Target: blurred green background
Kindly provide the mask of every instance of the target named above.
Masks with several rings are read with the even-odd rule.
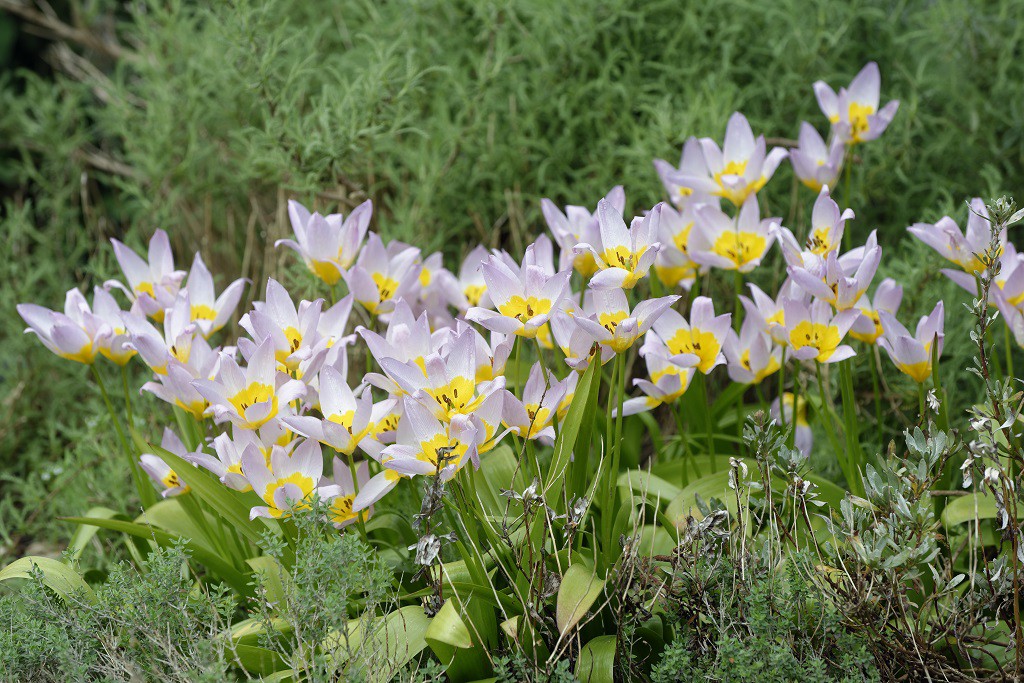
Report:
[[[130,510],[133,502],[95,389],[83,367],[55,359],[23,331],[13,306],[24,300],[59,308],[66,288],[90,287],[118,274],[107,242],[115,236],[139,248],[159,226],[171,233],[183,268],[200,249],[223,283],[242,274],[257,282],[295,260],[264,247],[288,231],[284,211],[287,198],[342,211],[370,196],[375,202],[374,230],[456,258],[477,242],[516,249],[542,229],[538,199],[592,205],[615,183],[625,184],[629,209],[638,213],[663,198],[651,159],[676,160],[686,136],[722,136],[729,113],[741,109],[759,134],[794,139],[802,119],[826,129],[810,87],[817,78],[842,86],[870,59],[881,64],[883,100],[902,100],[896,120],[879,141],[861,147],[854,191],[858,240],[875,228],[887,249],[882,270],[907,285],[902,318],[921,315],[940,297],[947,299],[949,337],[965,337],[970,321],[955,313],[966,296],[938,276],[939,259],[905,237],[905,225],[949,213],[963,221],[965,198],[1021,191],[1024,154],[1024,62],[1020,0],[732,1],[467,1],[145,2],[0,0],[0,553],[22,554],[29,543],[57,545],[72,529],[52,518],[100,504]],[[784,164],[766,193],[771,205],[786,216],[793,196],[809,210],[814,194],[796,186]],[[972,397],[968,377],[944,380],[962,406]],[[950,344],[946,364],[961,368],[969,346]]]

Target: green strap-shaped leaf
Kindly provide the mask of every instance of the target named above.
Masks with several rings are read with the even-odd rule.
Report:
[[[96,596],[92,589],[74,569],[61,561],[52,558],[37,556],[28,556],[17,559],[0,571],[0,582],[15,579],[31,579],[36,567],[41,574],[42,582],[67,602],[73,597],[79,597],[92,603],[96,603]]]
[[[998,514],[994,498],[989,495],[973,493],[958,497],[947,504],[942,513],[942,522],[949,527],[971,521],[997,518]]]
[[[614,670],[616,637],[612,635],[603,635],[595,638],[590,641],[581,649],[576,668],[576,676],[583,683],[614,683]]]
[[[268,556],[260,556],[246,560],[247,564],[252,568],[254,573],[259,579],[260,584],[266,591],[266,598],[269,603],[280,603],[286,599],[286,587],[291,581],[291,576],[287,571],[275,558]]]
[[[646,497],[650,501],[660,501],[660,505],[666,505],[683,491],[680,487],[644,470],[633,469],[622,473],[618,478],[617,485],[624,490],[621,496],[622,500],[628,500],[630,491]]]
[[[570,566],[563,576],[558,591],[556,603],[556,621],[561,635],[565,634],[577,624],[590,609],[601,594],[604,587],[604,581],[596,576],[594,569],[581,563],[577,563]]]
[[[228,652],[234,655],[234,661],[247,672],[263,676],[276,673],[286,669],[287,664],[279,653],[254,645],[236,644],[228,648]],[[291,670],[287,670],[287,674],[291,675]]]
[[[573,399],[570,404],[565,418],[561,424],[554,446],[554,451],[545,486],[545,491],[560,490],[584,419],[590,417],[586,415],[588,400],[595,383],[596,374],[601,364],[594,362],[587,369],[580,378]]]
[[[140,538],[154,541],[161,546],[166,547],[183,542],[190,552],[193,559],[206,567],[221,578],[237,592],[244,595],[252,595],[252,590],[248,577],[240,572],[218,555],[188,538],[149,525],[115,519],[96,519],[84,517],[60,518],[61,520],[81,524],[86,524],[124,533]]]
[[[493,606],[475,599],[463,602],[456,598],[451,598],[445,602],[438,614],[434,616],[425,634],[425,640],[439,660],[445,665],[448,679],[454,683],[464,683],[478,678],[491,668],[486,652],[496,644],[496,633],[497,627]],[[465,609],[465,619],[461,611]]]
[[[69,544],[66,555],[68,561],[73,562],[78,561],[85,548],[98,532],[99,528],[93,525],[79,525],[75,531]],[[111,509],[104,507],[92,507],[86,513],[85,517],[96,518],[107,518],[105,519],[117,518],[128,519],[123,514]]]

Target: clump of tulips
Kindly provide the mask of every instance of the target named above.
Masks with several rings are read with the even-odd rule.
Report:
[[[806,455],[816,448],[838,463],[847,492],[862,498],[873,455],[864,449],[865,422],[883,425],[881,348],[894,367],[918,384],[922,416],[927,398],[948,428],[938,369],[944,338],[944,302],[909,328],[899,321],[902,288],[890,278],[874,283],[884,252],[873,230],[862,245],[852,246],[848,200],[854,148],[883,134],[899,102],[879,106],[880,74],[873,62],[837,93],[820,81],[813,89],[831,127],[827,138],[803,122],[797,147],[769,149],[740,112],[729,118],[723,142],[690,138],[677,165],[654,161],[670,200],[630,218],[621,186],[588,207],[541,202],[548,228],[519,255],[476,246],[454,270],[444,268],[442,257],[369,231],[373,208],[369,201],[343,214],[321,215],[292,200],[287,209],[295,239],[281,240],[323,285],[323,298],[299,301],[274,278],[261,285],[262,297],[238,322],[244,336],[217,342],[247,286],[236,280],[219,293],[198,253],[188,273],[176,269],[167,234],[157,230],[145,256],[114,240],[124,278],[95,288],[92,303],[73,288],[61,313],[26,303],[17,310],[48,350],[91,367],[105,398],[144,512],[134,521],[82,517],[78,522],[166,543],[187,542],[206,580],[223,582],[251,598],[256,566],[288,579],[288,560],[265,563],[267,537],[294,548],[296,512],[314,510],[326,524],[377,546],[397,572],[400,606],[372,622],[398,639],[386,646],[396,669],[429,646],[455,681],[487,677],[490,652],[516,650],[541,663],[571,656],[582,679],[604,680],[619,643],[619,576],[635,552],[665,561],[690,526],[705,517],[704,498],[719,497],[738,524],[737,473],[755,465],[742,437],[745,418],[759,410],[772,416],[786,446]],[[992,230],[984,203],[974,199],[965,235],[950,218],[908,229],[956,267],[943,273],[976,295]],[[816,192],[808,226],[785,226],[779,217],[763,216],[759,194],[788,157],[797,178]],[[1001,269],[988,294],[1019,345],[1024,343],[1024,262],[1003,232],[998,235]],[[140,361],[153,373],[138,398],[124,377],[124,411],[106,388],[102,358],[121,368]],[[801,495],[820,495],[825,519],[847,493],[834,483],[803,471]],[[140,430],[139,401],[151,412],[154,398],[172,407],[158,444]],[[865,357],[873,391],[855,391],[852,366]],[[785,266],[781,285],[764,291],[769,261]],[[814,444],[807,409],[823,428],[827,444]],[[798,537],[818,524],[807,515]]]

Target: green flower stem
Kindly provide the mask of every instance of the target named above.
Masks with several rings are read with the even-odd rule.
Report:
[[[95,364],[91,364],[90,368],[99,388],[121,445],[124,455],[128,462],[129,468],[141,502],[144,508],[150,508],[156,501],[156,494],[152,487],[143,479],[140,467],[136,460],[134,451],[127,440],[119,419],[114,409],[101,375]]]
[[[932,376],[936,399],[939,403],[939,408],[937,418],[939,428],[944,431],[949,430],[949,424],[945,398],[943,394],[939,370],[938,345],[935,340],[932,344],[931,348],[932,356]]]
[[[611,553],[613,547],[614,521],[615,513],[613,508],[616,494],[616,484],[621,446],[622,406],[625,390],[625,379],[624,354],[620,353],[615,356],[611,383],[609,387],[606,429],[606,454],[608,454],[608,464],[603,485],[602,528],[606,551]],[[618,408],[613,422],[612,414],[614,406]],[[611,398],[614,390],[616,399]]]
[[[854,474],[856,490],[863,494],[862,471],[864,459],[860,443],[859,428],[857,420],[855,399],[852,376],[852,359],[847,359],[839,362],[841,389],[843,404],[844,430],[847,452],[847,460]]]
[[[823,375],[820,362],[816,362],[816,373],[820,399],[820,406],[816,409],[819,420],[824,428],[834,452],[840,464],[852,493],[859,495],[856,480],[851,469],[847,451],[842,448],[838,440],[836,426],[833,422],[829,405],[828,395],[825,390]]]
[[[783,399],[785,391],[786,365],[786,355],[787,347],[783,346],[780,364],[778,388],[778,393],[780,417],[780,426],[785,432],[786,424]],[[795,401],[794,403],[794,412],[795,410]]]
[[[697,376],[697,389],[698,393],[697,400],[701,407],[705,429],[707,454],[710,458],[712,474],[717,472],[717,462],[714,456],[715,452],[713,424],[707,387],[707,376],[695,369]]]
[[[883,419],[881,401],[881,395],[879,377],[879,371],[877,353],[877,346],[871,345],[869,348],[870,370],[871,368],[874,407],[877,427],[880,436],[883,436]]]
[[[800,398],[800,386],[798,380],[798,374],[799,360],[794,366],[792,400],[791,429],[787,437],[787,446],[792,449],[795,445],[795,434],[797,426],[797,411]],[[784,414],[784,407],[781,400],[782,396],[780,393],[780,414]]]
[[[1012,355],[1013,345],[1010,329],[1008,324],[1004,324],[1003,326],[1005,346],[1005,356],[1006,360],[1007,376],[1013,378],[1015,377]]]

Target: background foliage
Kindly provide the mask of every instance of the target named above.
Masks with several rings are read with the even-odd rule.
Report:
[[[857,231],[877,228],[888,251],[884,268],[907,286],[906,312],[918,315],[940,296],[954,312],[963,296],[924,264],[926,248],[903,238],[906,224],[950,212],[963,220],[962,199],[1020,189],[1024,156],[1024,66],[1016,1],[747,2],[539,2],[228,2],[220,3],[79,1],[47,5],[0,1],[0,147],[0,406],[0,554],[21,554],[32,540],[59,543],[72,528],[51,522],[55,514],[79,514],[94,504],[131,500],[125,474],[109,455],[114,443],[99,403],[83,367],[75,371],[24,337],[13,305],[26,299],[57,308],[70,281],[90,288],[116,273],[106,240],[116,236],[139,248],[157,226],[169,230],[181,255],[199,249],[224,278],[242,273],[256,281],[279,270],[278,254],[265,247],[288,230],[283,212],[288,197],[343,211],[369,196],[375,203],[374,229],[456,257],[475,242],[516,248],[540,229],[539,198],[590,205],[616,182],[625,184],[630,210],[640,211],[661,198],[651,158],[674,158],[687,135],[721,136],[728,113],[741,109],[766,136],[794,137],[803,118],[824,126],[809,85],[819,78],[842,85],[871,58],[881,63],[884,96],[902,100],[900,113],[881,141],[870,145],[856,188]],[[791,173],[785,165],[768,196],[773,205],[790,201]],[[971,348],[950,342],[948,364],[956,367]],[[967,330],[971,321],[950,315],[948,338]]]

